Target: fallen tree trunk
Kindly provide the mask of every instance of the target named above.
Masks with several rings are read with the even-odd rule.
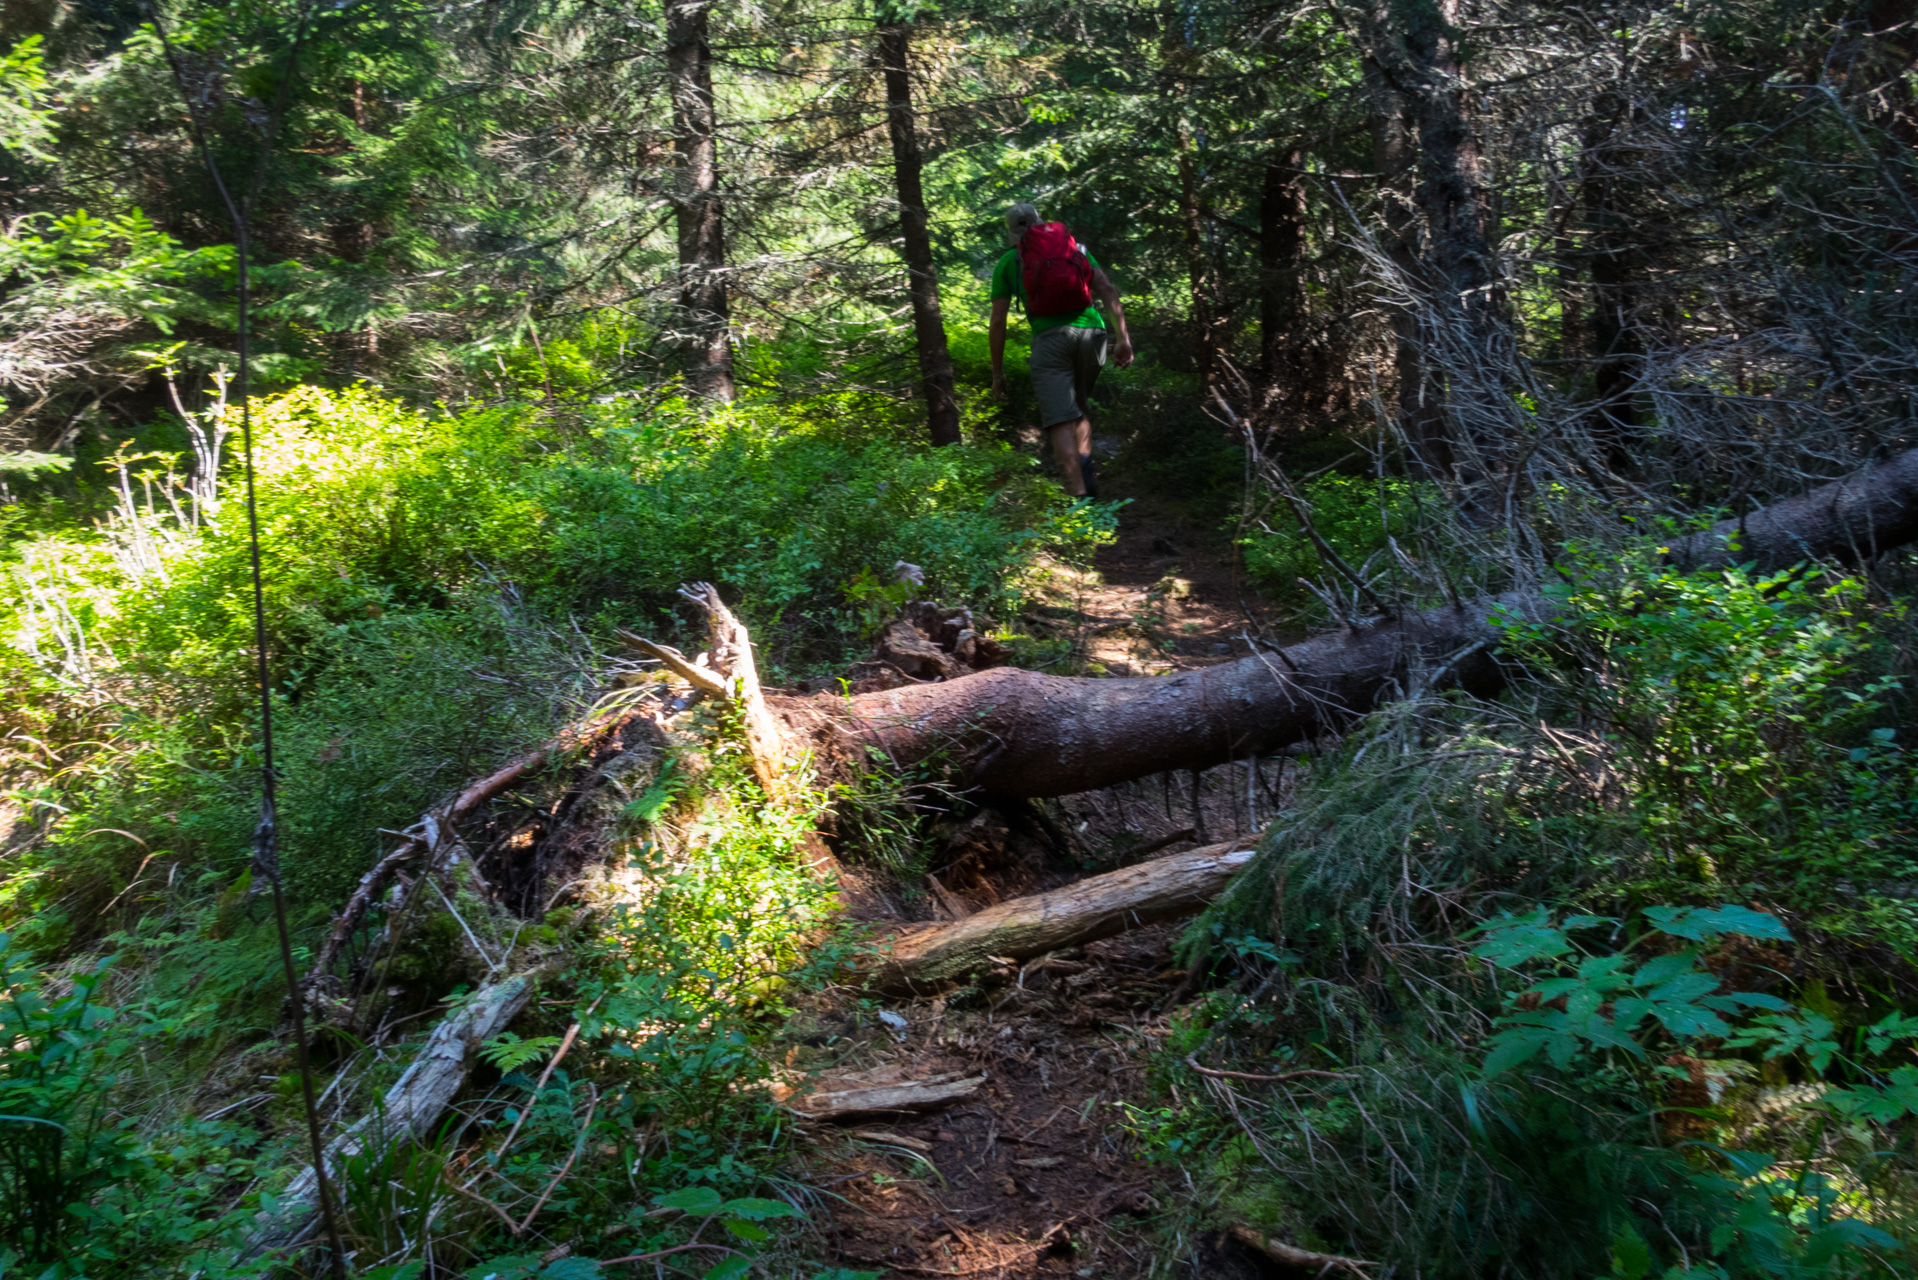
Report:
[[[900,767],[938,760],[954,783],[1017,797],[1068,795],[1175,769],[1203,769],[1317,738],[1394,696],[1444,675],[1486,693],[1500,681],[1493,653],[1503,634],[1493,615],[1547,620],[1555,607],[1538,592],[1520,591],[1450,607],[1373,621],[1293,646],[1210,668],[1151,678],[1084,680],[1003,667],[965,678],[859,695],[847,700],[816,699],[789,718],[820,720],[856,759],[875,747]],[[1682,567],[1753,563],[1762,572],[1809,559],[1856,563],[1918,537],[1918,450],[1912,450],[1848,480],[1835,482],[1672,544],[1671,560]]]
[[[909,926],[886,941],[870,972],[870,981],[877,989],[907,993],[930,991],[955,984],[974,972],[988,971],[1065,947],[1103,939],[1140,926],[1195,912],[1211,902],[1253,854],[1228,841],[1096,876],[1048,893],[1009,900],[953,923]]]

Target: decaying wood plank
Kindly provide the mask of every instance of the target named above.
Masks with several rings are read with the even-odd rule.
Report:
[[[835,1122],[849,1121],[907,1112],[920,1112],[942,1108],[972,1097],[984,1084],[985,1076],[960,1079],[957,1073],[946,1073],[922,1079],[824,1089],[799,1097],[787,1105],[806,1118]]]
[[[1224,842],[1100,875],[1047,893],[1009,900],[953,923],[909,926],[886,941],[870,970],[870,982],[879,989],[908,992],[931,991],[956,983],[972,973],[1113,935],[1136,927],[1191,913],[1210,903],[1253,854],[1235,842]]]
[[[476,1046],[500,1033],[525,1007],[533,992],[533,975],[525,972],[481,988],[469,1000],[437,1025],[408,1069],[388,1091],[381,1106],[334,1139],[325,1149],[329,1172],[345,1158],[363,1149],[369,1141],[389,1141],[402,1136],[425,1139],[467,1079]],[[318,1177],[315,1169],[309,1166],[279,1195],[283,1211],[250,1239],[244,1256],[299,1243],[315,1226]]]

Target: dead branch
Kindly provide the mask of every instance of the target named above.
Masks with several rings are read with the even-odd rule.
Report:
[[[1332,1271],[1363,1277],[1367,1268],[1378,1267],[1378,1263],[1301,1249],[1245,1225],[1234,1225],[1230,1233],[1232,1237],[1287,1266],[1323,1274]]]
[[[918,1112],[939,1109],[972,1097],[984,1083],[985,1076],[957,1079],[957,1073],[946,1073],[919,1080],[857,1084],[850,1087],[818,1091],[803,1096],[788,1104],[805,1118],[832,1122],[849,1121],[905,1112]]]
[[[532,995],[534,974],[522,973],[482,988],[435,1027],[411,1065],[387,1093],[381,1106],[327,1145],[325,1157],[330,1169],[369,1143],[402,1137],[424,1140],[466,1080],[473,1048],[504,1030],[525,1006]],[[279,1199],[284,1207],[277,1220],[254,1235],[243,1251],[244,1258],[300,1242],[314,1226],[318,1178],[311,1166],[294,1179]]]
[[[1218,1079],[1228,1079],[1259,1083],[1276,1083],[1311,1078],[1338,1080],[1349,1080],[1358,1078],[1350,1073],[1310,1069],[1301,1069],[1278,1073],[1262,1074],[1206,1067],[1198,1063],[1196,1052],[1187,1056],[1186,1063],[1190,1068],[1202,1076]]]

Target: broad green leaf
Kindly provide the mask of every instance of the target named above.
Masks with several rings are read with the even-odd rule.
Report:
[[[1491,1041],[1492,1048],[1485,1061],[1483,1071],[1488,1078],[1496,1076],[1531,1059],[1546,1044],[1546,1038],[1535,1035],[1518,1034],[1508,1031],[1494,1036]]]
[[[1704,940],[1730,933],[1761,939],[1792,941],[1792,935],[1775,916],[1732,904],[1709,908],[1679,908],[1664,906],[1646,908],[1644,914],[1660,932],[1695,940]]]
[[[726,1200],[717,1211],[728,1216],[754,1221],[761,1221],[782,1218],[804,1218],[804,1214],[789,1203],[773,1199],[748,1197]]]
[[[749,1272],[753,1260],[747,1255],[736,1255],[726,1259],[708,1270],[704,1275],[703,1280],[738,1280]]]
[[[653,1203],[665,1208],[676,1209],[691,1214],[709,1214],[718,1210],[722,1202],[720,1195],[711,1187],[695,1186],[656,1196]]]

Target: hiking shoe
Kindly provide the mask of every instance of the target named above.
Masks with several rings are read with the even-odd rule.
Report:
[[[1086,497],[1090,499],[1097,499],[1097,470],[1091,454],[1080,454],[1079,463]]]

